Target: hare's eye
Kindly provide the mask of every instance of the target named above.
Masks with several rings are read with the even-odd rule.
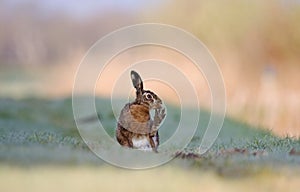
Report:
[[[148,93],[146,95],[146,99],[152,99],[152,95]]]

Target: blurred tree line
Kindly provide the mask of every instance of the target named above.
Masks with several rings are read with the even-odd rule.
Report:
[[[100,9],[87,17],[79,18],[60,11],[48,12],[40,8],[35,1],[26,1],[9,6],[5,5],[5,1],[0,2],[0,23],[1,27],[0,36],[0,52],[1,64],[28,64],[32,63],[41,64],[61,59],[66,55],[72,54],[73,49],[79,48],[86,49],[99,38],[112,30],[122,26],[139,22],[157,22],[176,25],[190,31],[197,36],[212,50],[217,53],[222,52],[236,54],[241,62],[253,65],[259,65],[271,62],[290,64],[299,59],[300,35],[300,3],[291,0],[249,1],[225,1],[221,0],[207,1],[190,0],[190,1],[175,0],[170,2],[162,3],[154,9],[146,9],[136,13],[125,12],[121,9]]]
[[[119,26],[126,26],[131,21],[136,18],[128,12],[123,12],[120,10],[109,9],[105,10],[100,7],[98,12],[91,13],[85,17],[78,17],[62,10],[56,10],[47,11],[39,5],[42,2],[34,1],[27,1],[11,4],[4,1],[0,1],[0,24],[1,28],[0,33],[0,65],[44,65],[64,63],[65,58],[74,56],[78,50],[86,51],[91,45],[101,37],[115,29]]]

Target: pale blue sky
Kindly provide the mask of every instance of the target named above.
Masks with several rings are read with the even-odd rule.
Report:
[[[138,10],[147,9],[147,7],[154,7],[165,1],[159,0],[150,0],[152,1],[146,0],[89,0],[85,1],[81,0],[82,1],[66,0],[47,0],[43,1],[35,0],[3,0],[4,4],[12,8],[16,5],[32,4],[36,5],[42,9],[47,12],[58,11],[62,11],[70,14],[74,16],[78,16],[80,17],[95,13],[95,11],[112,9],[113,10],[120,10],[125,11],[134,12]]]

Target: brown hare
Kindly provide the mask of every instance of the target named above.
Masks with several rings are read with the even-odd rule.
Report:
[[[120,114],[116,132],[116,138],[120,145],[132,148],[143,150],[152,150],[156,153],[159,143],[159,137],[158,130],[161,123],[165,117],[165,109],[163,106],[162,101],[156,94],[151,91],[143,89],[143,82],[141,78],[137,72],[131,70],[131,78],[133,85],[136,90],[136,99],[132,102],[125,105]],[[152,110],[154,110],[154,116],[151,120],[150,111]]]

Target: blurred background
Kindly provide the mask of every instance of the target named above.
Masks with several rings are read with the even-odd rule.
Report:
[[[21,98],[32,97],[53,98],[70,97],[76,69],[87,50],[100,38],[114,30],[128,25],[146,22],[154,22],[174,25],[192,33],[200,39],[212,53],[219,65],[223,74],[227,93],[227,112],[229,116],[252,125],[271,130],[277,135],[298,137],[300,133],[300,33],[300,2],[295,0],[243,1],[225,1],[221,0],[209,1],[201,1],[193,0],[189,1],[177,0],[132,1],[128,0],[112,1],[67,1],[0,0],[0,97]],[[99,95],[107,96],[107,93],[99,91]]]

